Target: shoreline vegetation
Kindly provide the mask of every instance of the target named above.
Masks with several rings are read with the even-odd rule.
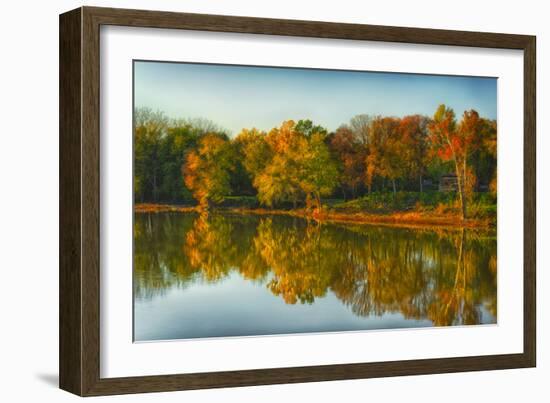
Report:
[[[365,225],[379,225],[399,227],[429,229],[435,227],[444,227],[450,229],[459,229],[463,228],[476,229],[493,229],[496,225],[496,220],[490,217],[482,218],[474,218],[463,220],[459,213],[447,214],[434,211],[398,211],[378,214],[356,211],[342,211],[324,207],[321,211],[304,208],[288,209],[271,209],[259,207],[254,208],[242,206],[224,207],[213,208],[214,211],[235,214],[268,215],[279,215],[292,216],[319,222]],[[204,214],[204,210],[198,205],[194,206],[186,205],[142,203],[135,203],[134,208],[134,213],[158,213],[171,212]]]
[[[214,123],[207,120],[169,120],[164,113],[141,108],[136,109],[134,140],[134,204],[137,213],[170,211],[207,213],[216,209],[243,214],[270,214],[296,216],[319,221],[362,224],[427,227],[491,228],[496,226],[497,184],[496,156],[497,122],[482,117],[474,110],[465,111],[459,121],[452,109],[442,103],[432,116],[414,115],[399,117],[358,115],[332,132],[308,120],[288,120],[267,132],[254,128],[245,128],[233,137]]]

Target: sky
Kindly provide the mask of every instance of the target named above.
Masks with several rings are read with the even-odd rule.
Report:
[[[134,104],[136,108],[145,107],[162,111],[171,118],[207,118],[236,136],[243,128],[255,128],[267,131],[287,120],[309,119],[331,131],[348,122],[355,115],[364,114],[403,117],[412,114],[433,115],[438,105],[443,103],[454,109],[458,119],[465,110],[476,109],[482,117],[497,119],[497,79],[493,78],[373,72],[362,72],[287,68],[134,61]]]

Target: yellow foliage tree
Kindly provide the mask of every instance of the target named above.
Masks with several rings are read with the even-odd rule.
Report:
[[[199,142],[198,148],[187,155],[186,161],[183,167],[183,172],[185,184],[192,192],[195,199],[199,202],[199,206],[203,209],[207,209],[212,202],[220,203],[225,197],[231,193],[231,185],[230,187],[231,174],[234,169],[234,165],[233,150],[229,141],[221,136],[210,134],[206,134]]]

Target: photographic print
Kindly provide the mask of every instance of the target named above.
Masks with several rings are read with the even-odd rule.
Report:
[[[134,202],[133,251],[134,342],[198,338],[269,335],[497,324],[497,78],[481,77],[151,61],[134,60],[133,198]]]

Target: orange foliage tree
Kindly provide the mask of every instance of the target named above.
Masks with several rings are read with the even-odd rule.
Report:
[[[396,180],[404,175],[405,171],[405,167],[403,161],[404,145],[399,136],[399,127],[400,119],[391,117],[377,117],[372,120],[371,127],[369,134],[368,151],[368,156],[366,160],[366,184],[370,192],[374,177],[379,176],[390,180],[394,193],[396,192]]]
[[[330,136],[328,145],[335,159],[340,161],[340,174],[339,176],[341,189],[345,199],[346,193],[349,189],[353,198],[356,198],[357,189],[361,183],[365,180],[365,166],[364,162],[366,157],[366,149],[361,142],[355,135],[350,127],[343,125],[337,129],[335,133]]]
[[[195,199],[199,202],[199,206],[203,209],[207,209],[212,202],[219,202],[223,201],[224,197],[231,193],[231,173],[235,170],[234,162],[233,149],[230,142],[225,138],[221,136],[212,134],[208,134],[201,138],[197,149],[190,152],[187,156],[186,161],[182,169],[184,178],[185,184],[192,192]]]
[[[298,201],[305,199],[315,201],[317,208],[321,207],[321,197],[331,193],[336,185],[338,172],[335,164],[325,143],[326,131],[319,126],[315,126],[309,121],[301,121],[297,125],[293,120],[283,122],[280,127],[272,129],[268,134],[245,132],[238,136],[239,141],[244,144],[242,148],[244,156],[244,166],[253,178],[253,184],[258,192],[258,198],[262,204],[271,206],[275,203],[285,201],[292,202],[295,207]]]
[[[466,185],[473,180],[471,177],[472,173],[468,166],[469,157],[479,146],[479,140],[481,125],[481,120],[478,113],[473,110],[464,112],[461,122],[457,125],[454,111],[442,104],[438,108],[432,120],[429,124],[430,139],[433,147],[439,157],[445,161],[452,161],[454,165],[458,188],[459,199],[461,208],[462,218],[465,219],[467,215],[466,196],[466,188],[474,188]]]
[[[400,121],[399,125],[400,139],[402,146],[402,156],[406,170],[407,175],[411,178],[418,178],[419,187],[419,191],[423,192],[423,176],[426,172],[428,144],[426,136],[426,131],[428,119],[420,115],[404,116]]]

